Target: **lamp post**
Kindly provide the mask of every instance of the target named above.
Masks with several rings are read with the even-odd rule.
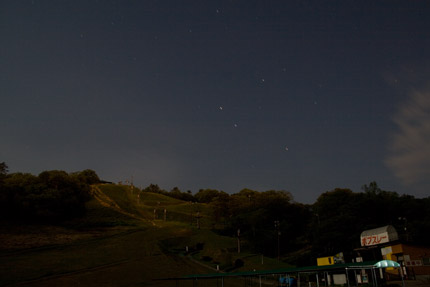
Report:
[[[409,240],[409,237],[407,229],[407,218],[405,217],[399,217],[399,219],[398,217],[399,221],[403,221],[404,225],[403,230],[404,228],[404,233],[406,237],[406,242],[410,241]]]
[[[274,222],[277,233],[277,242],[278,240],[277,249],[278,249],[277,252],[278,262],[280,259],[280,234],[281,236],[280,227],[280,222],[281,221],[278,220],[274,221]]]
[[[238,228],[237,231],[237,250],[239,254],[241,252],[240,247],[240,228]]]

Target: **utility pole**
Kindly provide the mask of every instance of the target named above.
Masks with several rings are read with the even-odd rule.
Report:
[[[196,216],[197,224],[197,228],[200,229],[200,218],[203,216],[200,215],[200,211],[198,211]]]
[[[407,218],[405,217],[399,217],[399,219],[398,217],[399,221],[403,221],[403,226],[404,234],[406,242],[410,241],[409,240],[409,236],[407,228]]]
[[[132,195],[134,191],[133,179],[133,176],[131,176],[130,187]]]
[[[238,227],[237,232],[237,242],[238,246],[237,247],[238,253],[242,252],[240,250],[240,230]]]
[[[277,242],[278,240],[277,249],[278,249],[277,252],[278,261],[280,261],[280,234],[281,236],[280,227],[280,222],[281,221],[278,220],[274,221],[274,222],[277,233]]]

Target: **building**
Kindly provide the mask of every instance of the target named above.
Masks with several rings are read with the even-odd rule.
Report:
[[[361,247],[355,250],[357,253],[356,261],[371,260],[391,260],[399,263],[403,267],[400,269],[386,268],[387,279],[399,277],[403,275],[406,279],[417,279],[417,277],[428,277],[430,274],[430,247],[413,245],[408,242],[402,242],[399,238],[397,231],[393,226],[389,225],[368,230],[362,232],[360,237]]]

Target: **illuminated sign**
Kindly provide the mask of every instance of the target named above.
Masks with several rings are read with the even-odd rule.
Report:
[[[370,246],[385,243],[389,242],[389,240],[388,233],[386,232],[378,234],[363,236],[361,236],[361,246]]]

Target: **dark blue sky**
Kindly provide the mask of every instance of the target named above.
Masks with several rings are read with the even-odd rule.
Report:
[[[272,189],[290,191],[298,202],[313,203],[321,193],[339,187],[360,191],[362,185],[375,181],[384,189],[421,197],[429,195],[430,185],[430,95],[428,82],[430,58],[430,5],[427,1],[77,1],[0,1],[0,160],[8,164],[11,172],[21,171],[37,174],[44,170],[59,169],[70,172],[91,168],[103,179],[117,182],[133,179],[135,185],[145,187],[153,182],[168,191],[177,185],[182,191],[212,188],[234,193],[245,187],[261,191]]]

